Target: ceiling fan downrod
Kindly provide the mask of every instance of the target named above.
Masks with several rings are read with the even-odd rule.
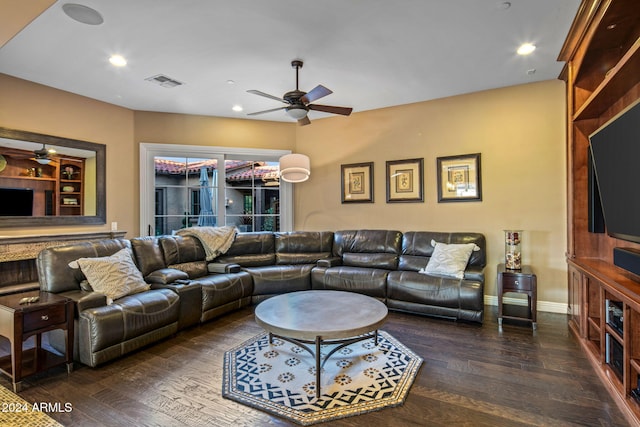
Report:
[[[294,69],[295,67],[296,71],[296,91],[299,91],[299,69],[302,68],[303,64],[303,61],[299,60],[293,60],[291,64]]]

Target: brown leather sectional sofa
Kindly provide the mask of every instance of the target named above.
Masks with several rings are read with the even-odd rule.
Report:
[[[75,359],[88,366],[96,366],[148,344],[175,334],[178,330],[209,320],[242,307],[258,303],[273,295],[308,289],[330,289],[362,293],[384,301],[391,310],[477,322],[482,322],[484,302],[484,269],[486,262],[486,245],[484,236],[478,233],[408,232],[389,230],[344,230],[333,232],[258,232],[238,234],[230,250],[210,263],[205,260],[205,251],[197,238],[190,236],[137,237],[129,240],[117,239],[44,249],[39,255],[37,261],[41,290],[64,294],[76,301],[76,316]],[[120,298],[108,305],[103,294],[83,290],[83,273],[68,267],[70,262],[82,257],[99,257],[111,255],[125,247],[131,248],[136,264],[147,282],[151,284],[150,290]],[[472,254],[462,279],[426,275],[419,272],[428,262],[433,252],[432,240],[443,243],[475,243],[479,249]],[[53,346],[62,351],[64,344],[63,336],[53,331],[49,339]]]

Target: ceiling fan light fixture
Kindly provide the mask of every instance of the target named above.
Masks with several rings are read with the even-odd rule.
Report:
[[[284,181],[292,183],[299,183],[308,180],[310,175],[310,160],[308,156],[301,154],[293,153],[282,156],[279,160],[279,176]]]
[[[52,161],[49,157],[49,150],[47,150],[45,144],[43,144],[42,148],[34,151],[34,160],[40,164],[46,165],[50,163]]]
[[[303,118],[307,116],[308,112],[308,111],[305,107],[296,105],[292,105],[286,109],[287,114],[292,118],[296,120],[302,119]]]
[[[49,158],[35,158],[35,161],[39,163],[40,164],[44,165],[48,165],[51,161],[51,159]]]

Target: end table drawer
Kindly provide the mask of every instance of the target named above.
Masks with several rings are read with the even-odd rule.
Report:
[[[66,320],[66,308],[64,304],[56,304],[41,309],[28,312],[24,314],[23,321],[23,328],[24,332],[27,332],[47,327],[46,326],[64,323]]]
[[[533,287],[532,284],[532,278],[528,276],[503,276],[503,288],[508,289],[522,291],[531,291]]]

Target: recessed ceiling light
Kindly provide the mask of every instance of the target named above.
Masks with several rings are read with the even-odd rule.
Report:
[[[109,58],[109,62],[113,65],[118,67],[122,67],[126,65],[127,63],[126,59],[123,56],[119,55],[113,55]]]
[[[232,110],[236,112],[240,112],[243,111],[243,107],[239,105],[234,105],[232,108]]]
[[[505,10],[511,7],[511,3],[506,1],[502,2],[500,2],[496,4],[496,6],[498,9]]]
[[[528,55],[532,53],[536,48],[537,47],[533,44],[529,43],[524,43],[517,49],[517,53],[520,55]]]
[[[235,81],[230,79],[225,82],[230,85],[236,84],[235,83]]]
[[[79,4],[67,3],[62,6],[64,13],[71,18],[78,22],[90,25],[99,25],[104,22],[103,18],[99,12],[89,7]]]

